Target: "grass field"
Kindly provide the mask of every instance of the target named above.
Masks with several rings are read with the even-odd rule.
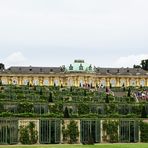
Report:
[[[89,145],[71,145],[73,144],[69,145],[63,144],[59,145],[61,144],[55,145],[30,145],[32,146],[28,145],[23,146],[21,145],[0,145],[0,148],[148,148],[148,143],[144,143],[142,144],[136,143],[138,144],[105,144]]]

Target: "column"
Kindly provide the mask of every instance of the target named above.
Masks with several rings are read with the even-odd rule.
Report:
[[[116,82],[116,87],[120,87],[120,78],[116,77],[118,78],[115,78]]]
[[[136,80],[136,86],[140,86],[140,79],[138,77]]]
[[[148,78],[146,78],[145,81],[146,84],[144,85],[148,87]]]
[[[39,85],[42,86],[43,84],[43,77],[39,77],[38,80],[39,78]]]
[[[130,84],[130,79],[128,77],[126,80],[126,86],[128,87]]]
[[[110,84],[110,79],[108,78],[106,78],[106,86],[108,86],[109,88]]]
[[[7,82],[8,80],[8,84],[12,84],[12,80],[11,77],[8,77]]]

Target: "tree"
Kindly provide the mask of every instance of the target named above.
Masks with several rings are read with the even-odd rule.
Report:
[[[146,60],[142,60],[140,65],[141,65],[143,70],[148,70],[148,59],[144,59]]]
[[[65,107],[64,114],[64,118],[69,118],[70,116],[69,117],[69,112],[67,107]]]
[[[0,63],[0,70],[4,70],[5,68],[4,64],[2,63]]]
[[[112,88],[112,84],[110,82],[110,90]]]
[[[86,89],[84,89],[84,96],[88,95],[86,93]]]
[[[106,94],[105,103],[109,103],[109,96],[110,95]]]
[[[52,96],[52,92],[50,92],[48,100],[48,102],[53,102]]]
[[[79,134],[78,127],[76,122],[72,120],[73,121],[70,121],[69,125],[67,125],[68,132],[70,140],[70,143],[76,143],[77,142],[77,138]]]
[[[74,91],[73,90],[72,85],[70,88],[70,92]]]
[[[122,86],[123,90],[123,91],[127,90],[125,88],[124,82]]]
[[[38,137],[38,133],[36,129],[35,131],[35,124],[32,122],[30,122],[29,125],[25,126],[26,127],[22,126],[20,128],[20,142],[23,144],[33,144],[37,143]]]
[[[141,118],[146,118],[147,117],[147,113],[144,105],[142,108],[141,114]]]
[[[43,92],[41,87],[40,90],[39,94],[42,95],[43,95]]]
[[[139,65],[135,65],[134,63],[133,68],[141,68],[141,66]]]
[[[127,96],[130,97],[131,95],[131,91],[130,87],[129,87]]]
[[[85,114],[89,114],[90,110],[90,109],[89,105],[82,103],[81,102],[78,106],[78,114],[80,115]]]

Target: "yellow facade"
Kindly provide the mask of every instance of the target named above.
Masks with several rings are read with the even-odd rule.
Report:
[[[32,66],[26,67],[11,67],[5,70],[1,71],[0,72],[0,79],[3,84],[25,85],[29,84],[34,85],[44,85],[51,86],[55,85],[59,86],[63,85],[64,86],[82,86],[87,84],[91,85],[95,87],[96,86],[103,87],[112,85],[113,87],[130,86],[148,86],[148,71],[145,71],[139,68],[140,69],[132,68],[98,68],[94,67],[90,64],[86,64],[83,60],[75,60],[73,64],[70,64],[70,66],[65,67],[30,67]]]
[[[73,73],[66,74],[68,73],[65,73],[61,74],[48,74],[50,75],[42,74],[16,74],[18,75],[12,74],[1,74],[0,79],[1,80],[3,84],[8,84],[27,85],[28,83],[32,85],[44,85],[53,86],[54,84],[58,86],[62,86],[60,85],[67,86],[80,86],[80,84],[90,84],[90,83],[94,86],[98,85],[99,86],[110,86],[110,84],[114,87],[120,87],[124,85],[125,86],[148,86],[148,77],[146,76],[125,76],[127,75],[119,76],[99,76],[93,73],[94,74],[80,73]]]

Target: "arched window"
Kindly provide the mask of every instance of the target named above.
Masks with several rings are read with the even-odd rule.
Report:
[[[49,85],[49,81],[46,79],[44,79],[43,84],[44,85]]]
[[[145,86],[145,80],[143,79],[141,80],[140,81],[140,86]]]
[[[116,80],[115,79],[111,79],[110,82],[110,83],[114,88],[116,85]]]

